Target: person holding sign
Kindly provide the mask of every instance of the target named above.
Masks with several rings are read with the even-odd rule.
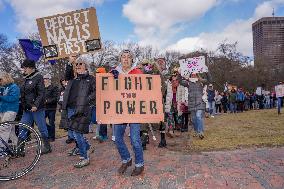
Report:
[[[178,79],[180,80],[180,84],[186,87],[188,87],[188,109],[190,112],[191,117],[194,127],[195,128],[200,139],[204,139],[204,116],[206,105],[202,97],[203,95],[203,85],[206,81],[207,80],[202,78],[197,74],[191,73],[189,79],[182,78]]]
[[[64,93],[62,107],[62,116],[60,124],[60,128],[68,128],[71,132],[76,143],[76,147],[79,151],[80,157],[80,161],[73,165],[76,168],[81,168],[90,164],[88,153],[90,146],[87,141],[83,134],[87,134],[89,131],[89,125],[91,121],[91,111],[92,107],[95,103],[96,93],[96,86],[95,77],[89,75],[89,66],[86,59],[80,57],[76,60],[75,67],[75,73],[76,77],[68,82]]]
[[[135,168],[132,173],[131,176],[136,176],[141,174],[144,170],[144,162],[142,145],[140,135],[140,124],[138,123],[131,123],[129,124],[130,128],[130,137],[135,156]],[[120,155],[122,160],[122,164],[120,168],[118,169],[118,173],[121,175],[125,173],[128,167],[132,166],[132,159],[129,152],[127,147],[124,141],[124,135],[127,124],[128,123],[122,123],[120,124],[116,124],[114,125],[115,133],[115,141],[117,149]],[[119,73],[120,74],[142,74],[144,73],[140,70],[132,66],[134,62],[134,56],[131,52],[130,50],[123,50],[120,55],[119,58],[120,63],[115,69],[111,71],[115,78],[118,78]]]

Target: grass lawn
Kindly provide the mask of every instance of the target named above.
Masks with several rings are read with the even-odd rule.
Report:
[[[251,111],[235,114],[223,114],[215,116],[215,118],[205,118],[205,137],[202,141],[198,138],[192,137],[192,133],[183,134],[180,138],[173,139],[169,139],[169,148],[174,151],[191,152],[209,151],[218,150],[227,150],[244,148],[251,147],[278,146],[284,145],[284,114],[277,115],[276,110],[275,109],[271,110],[261,110]]]
[[[235,114],[223,114],[215,116],[215,118],[205,118],[205,138],[201,140],[192,136],[193,132],[185,133],[175,132],[180,136],[173,138],[167,138],[168,149],[172,151],[177,151],[187,153],[204,151],[227,150],[245,148],[253,147],[276,146],[284,146],[284,114],[277,115],[276,108],[272,110],[261,110],[251,111]],[[65,136],[68,134],[63,130],[57,129],[56,134],[57,138]],[[59,124],[60,116],[58,113],[57,118],[57,127]],[[157,131],[156,135],[159,139],[159,134]]]

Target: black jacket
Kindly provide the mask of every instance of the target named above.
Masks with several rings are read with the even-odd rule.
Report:
[[[72,87],[72,85],[75,79],[69,81],[67,86],[64,92],[63,99],[62,108],[62,112],[60,124],[60,128],[73,130],[83,134],[85,134],[89,132],[89,125],[91,121],[91,113],[92,106],[94,106],[96,102],[96,84],[95,77],[92,76],[88,74],[80,76],[76,78],[77,82],[79,79],[79,83],[77,91],[78,91],[78,96],[76,101],[75,112],[75,113],[69,120],[67,116],[68,99],[70,95],[70,91]]]
[[[21,87],[21,97],[23,108],[24,111],[31,110],[31,109],[33,106],[37,107],[38,110],[44,108],[45,94],[45,90],[43,78],[40,74],[39,72],[35,71],[35,72],[25,77],[25,79],[23,84]]]
[[[66,64],[65,79],[67,81],[74,79],[74,75],[73,68],[72,64],[68,63]]]
[[[56,110],[58,100],[59,96],[59,94],[58,87],[56,86],[50,85],[46,88],[45,89],[45,106],[46,110]]]

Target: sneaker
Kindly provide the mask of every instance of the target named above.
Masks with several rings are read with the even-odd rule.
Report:
[[[199,133],[198,135],[201,140],[204,138],[204,134],[203,133]]]
[[[211,118],[214,118],[216,116],[212,115],[211,114]]]
[[[112,141],[115,142],[115,136],[112,136]]]
[[[74,165],[75,168],[81,168],[89,165],[90,163],[89,159],[81,159],[80,161],[75,164]]]
[[[79,148],[75,148],[77,147],[74,148],[70,151],[68,153],[69,156],[73,156],[80,155]]]

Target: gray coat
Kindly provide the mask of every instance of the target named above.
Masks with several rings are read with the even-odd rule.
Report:
[[[206,109],[206,105],[202,98],[203,94],[203,86],[201,82],[199,81],[195,82],[190,82],[186,80],[181,80],[180,83],[183,86],[188,87],[188,110],[191,111],[204,110]]]

